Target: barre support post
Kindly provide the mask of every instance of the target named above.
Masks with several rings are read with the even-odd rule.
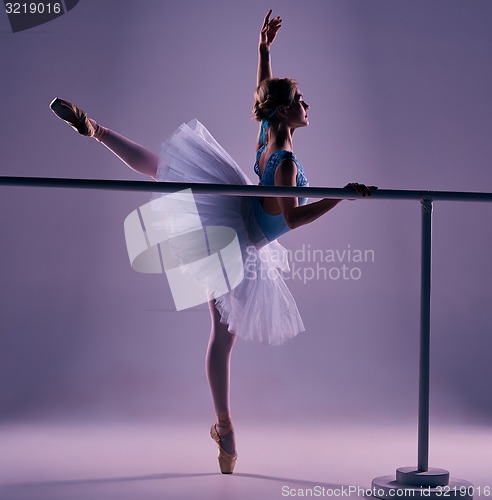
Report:
[[[430,393],[430,317],[431,295],[431,270],[432,236],[432,200],[424,198],[421,202],[421,285],[420,308],[420,355],[419,378],[419,403],[418,426],[418,472],[428,472],[429,431]]]
[[[449,473],[446,469],[428,468],[429,440],[430,386],[430,323],[431,289],[432,225],[432,215],[433,205],[432,198],[426,197],[421,200],[421,284],[420,307],[420,345],[419,378],[418,440],[418,466],[401,467],[396,470],[396,476],[383,476],[375,478],[371,484],[376,497],[389,500],[394,499],[396,491],[411,493],[411,496],[424,498],[437,499],[444,496],[466,500],[471,500],[473,496],[473,487],[471,483],[458,479],[450,480]]]

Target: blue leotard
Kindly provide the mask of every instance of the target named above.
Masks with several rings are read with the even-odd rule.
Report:
[[[273,186],[276,168],[285,160],[293,160],[297,167],[296,185],[300,187],[309,185],[308,179],[306,178],[303,167],[292,152],[284,150],[278,150],[271,154],[265,166],[263,174],[260,173],[259,166],[259,160],[262,153],[265,149],[266,143],[258,149],[254,169],[255,173],[259,176],[260,180],[259,184],[266,186]],[[284,218],[282,213],[274,215],[270,214],[263,209],[257,197],[253,198],[253,212],[257,223],[267,240],[272,241],[276,239],[290,230]],[[307,204],[308,198],[298,197],[298,204],[302,205]]]

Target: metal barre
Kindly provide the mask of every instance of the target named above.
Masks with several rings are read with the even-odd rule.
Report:
[[[313,187],[297,187],[246,185],[236,185],[189,183],[157,182],[140,181],[60,178],[0,176],[0,185],[11,186],[38,187],[71,188],[122,191],[160,192],[173,192],[190,188],[196,194],[217,194],[243,196],[270,196],[281,197],[302,196],[312,198],[322,198],[327,197],[343,199],[354,198],[360,199],[421,200],[426,199],[446,201],[459,201],[492,202],[492,193],[449,191],[378,189],[372,192],[371,197],[364,197],[347,188]]]

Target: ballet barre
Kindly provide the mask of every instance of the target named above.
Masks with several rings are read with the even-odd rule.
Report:
[[[238,196],[262,196],[285,197],[300,196],[312,198],[326,198],[351,199],[355,198],[374,199],[409,200],[425,200],[423,199],[446,201],[492,202],[492,193],[449,191],[407,190],[379,189],[371,192],[371,196],[365,197],[359,195],[349,188],[307,187],[264,186],[254,185],[236,185],[140,181],[91,179],[53,178],[8,176],[0,176],[0,185],[86,189],[120,191],[161,192],[174,192],[190,188],[195,194],[218,194]]]
[[[432,214],[434,201],[492,202],[492,193],[475,192],[379,189],[371,192],[371,196],[363,196],[348,188],[298,187],[185,183],[113,180],[28,177],[0,176],[0,186],[19,186],[88,189],[120,191],[134,191],[170,193],[190,188],[194,194],[216,194],[238,196],[263,196],[285,197],[300,196],[311,198],[417,200],[421,202],[421,284],[420,307],[419,398],[418,421],[418,466],[401,467],[396,470],[396,476],[383,476],[375,478],[371,484],[377,498],[392,499],[396,496],[411,496],[434,499],[445,497],[459,498],[463,500],[471,500],[473,496],[473,485],[467,481],[450,477],[448,470],[428,467],[429,445],[430,331],[431,269],[432,237]]]

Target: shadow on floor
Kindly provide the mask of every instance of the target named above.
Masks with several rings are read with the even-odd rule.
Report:
[[[139,476],[113,477],[103,478],[94,478],[67,480],[40,481],[12,483],[5,483],[0,485],[0,488],[46,487],[67,486],[73,485],[114,483],[144,481],[164,480],[171,479],[186,479],[193,478],[221,476],[221,473],[211,472],[209,473],[164,473]],[[249,473],[234,473],[233,477],[264,481],[274,481],[283,484],[289,484],[292,488],[295,486],[307,488],[316,486],[327,489],[348,488],[348,485],[320,482],[312,480],[306,480]]]

